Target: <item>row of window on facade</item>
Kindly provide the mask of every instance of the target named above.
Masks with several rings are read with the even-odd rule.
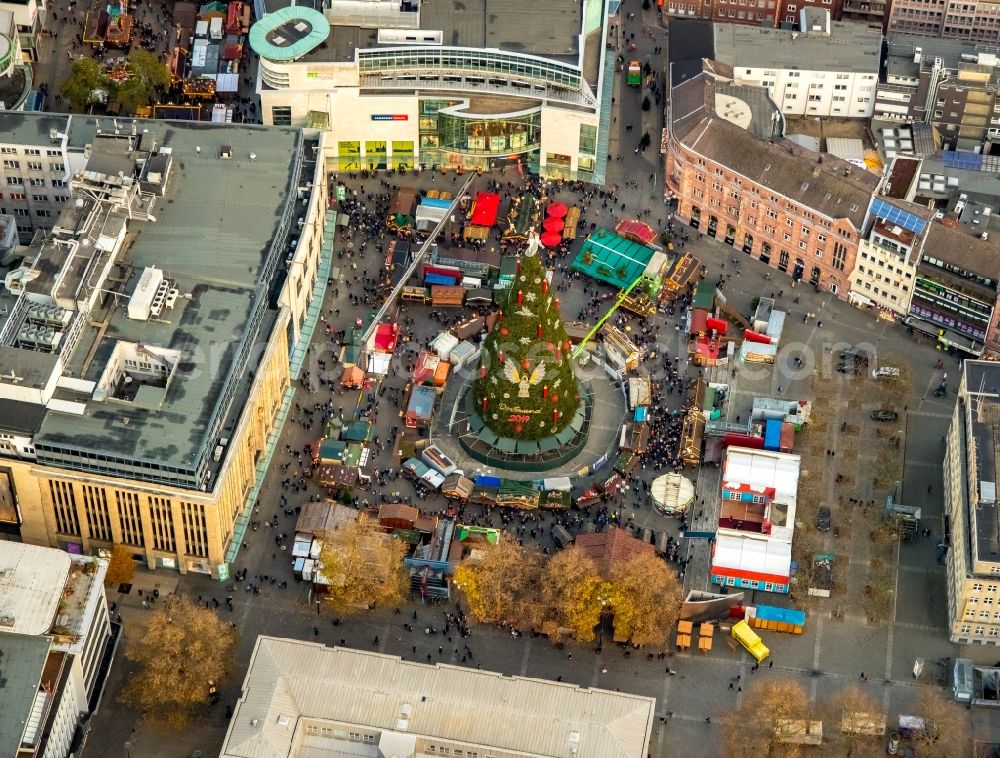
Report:
[[[378,738],[378,733],[357,731],[338,727],[313,724],[306,724],[305,729],[306,735],[324,737],[341,740],[371,744],[375,744]],[[460,748],[430,743],[425,743],[422,748],[423,752],[433,755],[448,756],[452,758],[497,758],[494,754],[486,752],[481,757],[479,751],[466,748]]]
[[[93,539],[109,543],[115,541],[106,489],[92,485],[81,485],[86,523],[89,536]],[[80,518],[73,484],[58,480],[49,480],[50,495],[52,500],[57,532],[63,536],[82,537]],[[142,513],[138,493],[114,491],[115,503],[118,514],[119,540],[127,546],[141,547],[145,544]],[[172,502],[167,498],[148,496],[148,502],[153,549],[165,552],[176,552],[176,538],[174,527]],[[193,556],[207,557],[207,524],[203,506],[193,503],[181,503],[181,516],[187,553]]]
[[[960,634],[967,635],[973,634],[971,635],[982,637],[987,634],[987,629],[981,626],[975,627],[974,632],[971,626],[966,624],[960,627]],[[991,626],[988,630],[988,636],[995,638],[1000,636],[1000,629],[996,626]]]
[[[27,148],[20,149],[13,147],[0,147],[0,154],[7,155],[16,155],[19,153],[25,156],[33,157],[42,155],[41,149]],[[45,151],[46,157],[62,157],[62,151],[50,149]]]
[[[14,159],[3,159],[3,166],[5,169],[18,170],[21,168],[21,161]],[[43,171],[47,170],[41,161],[26,161],[26,169],[34,171]],[[65,165],[60,161],[58,162],[48,162],[48,170],[54,172],[65,172]]]
[[[833,245],[832,267],[839,271],[845,271],[848,248],[844,245],[838,242]],[[758,257],[761,262],[769,263],[773,248],[772,244],[767,241],[762,241]],[[713,237],[717,236],[719,220],[716,216],[710,215],[706,229],[708,234]],[[749,254],[754,252],[754,237],[749,233],[745,233],[742,247],[743,251]],[[784,272],[787,268],[790,256],[786,250],[779,250],[779,258],[778,269]],[[690,224],[699,229],[701,221],[701,209],[693,205]],[[736,228],[730,224],[726,228],[726,243],[735,244]],[[816,248],[815,253],[816,257],[823,258],[826,249]],[[800,259],[796,259],[796,267],[804,267],[805,263]],[[820,269],[817,267],[813,269],[816,273],[814,281],[818,281]],[[765,232],[771,234],[775,231],[772,227],[766,227]],[[785,241],[791,241],[791,236],[785,234]],[[804,249],[808,249],[804,241],[799,244]]]
[[[50,186],[56,188],[64,188],[68,186],[66,181],[58,179],[47,180],[42,178],[30,178],[27,183],[27,186],[34,187],[43,187]],[[6,183],[9,186],[25,186],[26,183],[22,177],[14,176],[8,176]]]
[[[769,202],[776,207],[763,206],[767,216],[773,219],[778,219],[782,202],[780,198],[774,195],[762,194],[759,188],[755,185],[750,185],[748,191],[755,196],[760,196],[763,202]],[[810,221],[830,229],[831,223],[821,217],[817,218],[811,211],[803,209],[787,200],[784,205],[784,209],[788,212],[800,215]],[[714,168],[714,175],[718,177],[723,181],[731,183],[742,190],[743,187],[741,178],[728,176],[722,168]],[[736,190],[730,190],[729,197],[737,202],[741,202],[742,197]],[[724,185],[715,181],[711,184],[714,191],[724,191]],[[700,173],[694,173],[694,179],[699,182],[705,182],[705,175]],[[750,209],[758,209],[758,201],[751,198],[748,202]],[[786,218],[786,226],[793,227],[796,221],[792,218]],[[845,230],[838,231],[842,237],[852,237],[851,233]],[[857,212],[860,207],[856,204],[851,204],[849,212]],[[706,167],[705,159],[698,159],[697,164],[702,167]],[[808,227],[803,225],[803,233],[809,233]],[[765,171],[770,171],[771,165],[766,164]],[[823,242],[826,238],[821,235]],[[755,217],[749,217],[755,221]]]

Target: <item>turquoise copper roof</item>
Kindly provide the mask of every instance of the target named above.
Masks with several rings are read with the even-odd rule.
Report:
[[[249,37],[251,48],[263,58],[275,61],[294,61],[309,53],[326,40],[330,32],[330,24],[322,13],[311,8],[300,6],[288,6],[266,15],[251,27]]]

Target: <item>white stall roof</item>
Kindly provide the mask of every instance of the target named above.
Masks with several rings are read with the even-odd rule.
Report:
[[[790,577],[791,561],[791,544],[787,542],[780,542],[744,537],[719,534],[717,538],[711,567],[731,571],[761,574],[768,574],[787,578]]]
[[[216,92],[236,92],[238,88],[239,74],[226,73],[216,75]]]
[[[458,345],[460,340],[448,331],[443,331],[436,336],[431,342],[429,346],[438,356],[442,360],[448,360],[452,350]]]
[[[724,484],[744,484],[754,489],[761,490],[773,487],[775,491],[774,501],[792,506],[796,503],[800,464],[800,455],[736,447],[730,447],[725,460],[722,479]]]

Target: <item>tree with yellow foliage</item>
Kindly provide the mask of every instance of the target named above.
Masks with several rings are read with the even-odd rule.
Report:
[[[726,715],[723,722],[725,755],[735,758],[755,758],[759,756],[794,758],[805,755],[806,746],[789,742],[787,737],[796,730],[805,728],[807,722],[816,718],[804,686],[795,681],[786,679],[767,679],[757,683],[745,695],[740,708]]]
[[[627,560],[614,566],[611,573],[609,604],[614,615],[615,640],[638,645],[664,645],[679,617],[682,598],[682,589],[676,575],[659,557],[650,552],[636,554]]]
[[[610,601],[611,589],[600,576],[592,560],[578,547],[572,544],[549,559],[542,572],[540,589],[541,605],[535,621],[554,620],[559,627],[572,629],[578,641],[589,642],[595,638],[595,629],[606,606]]]
[[[358,520],[323,535],[319,569],[328,582],[327,592],[323,598],[339,613],[350,613],[381,606],[397,604],[403,600],[408,590],[408,578],[403,562],[406,551],[406,544],[386,534],[363,515]]]
[[[125,651],[126,658],[137,665],[137,671],[129,678],[119,697],[122,702],[137,709],[150,724],[159,729],[180,731],[185,728],[197,711],[210,704],[209,687],[219,683],[228,673],[238,637],[234,627],[220,619],[214,611],[207,609],[183,596],[172,595],[163,599],[147,617],[146,630],[132,634]]]
[[[519,620],[531,615],[525,604],[530,592],[536,586],[540,571],[540,555],[535,551],[528,550],[509,537],[503,537],[495,544],[484,543],[476,548],[474,555],[462,562],[455,571],[454,582],[465,595],[471,616],[478,621],[491,622]]]
[[[125,545],[115,544],[109,560],[109,564],[104,581],[107,587],[116,587],[121,584],[131,582],[135,572],[135,563],[130,550]]]

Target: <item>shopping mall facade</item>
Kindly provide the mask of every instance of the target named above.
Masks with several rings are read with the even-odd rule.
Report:
[[[470,12],[482,16],[483,24],[460,13],[422,7],[402,12],[393,3],[367,3],[383,10],[378,14],[352,15],[351,3],[334,0],[320,12],[301,6],[285,7],[267,15],[251,30],[251,45],[261,58],[257,85],[264,124],[289,125],[330,133],[328,168],[335,171],[414,167],[477,170],[511,165],[547,176],[603,182],[606,167],[608,125],[615,60],[608,47],[607,0],[557,0],[542,11],[521,0],[481,0]],[[552,17],[549,31],[532,40],[532,25]]]

